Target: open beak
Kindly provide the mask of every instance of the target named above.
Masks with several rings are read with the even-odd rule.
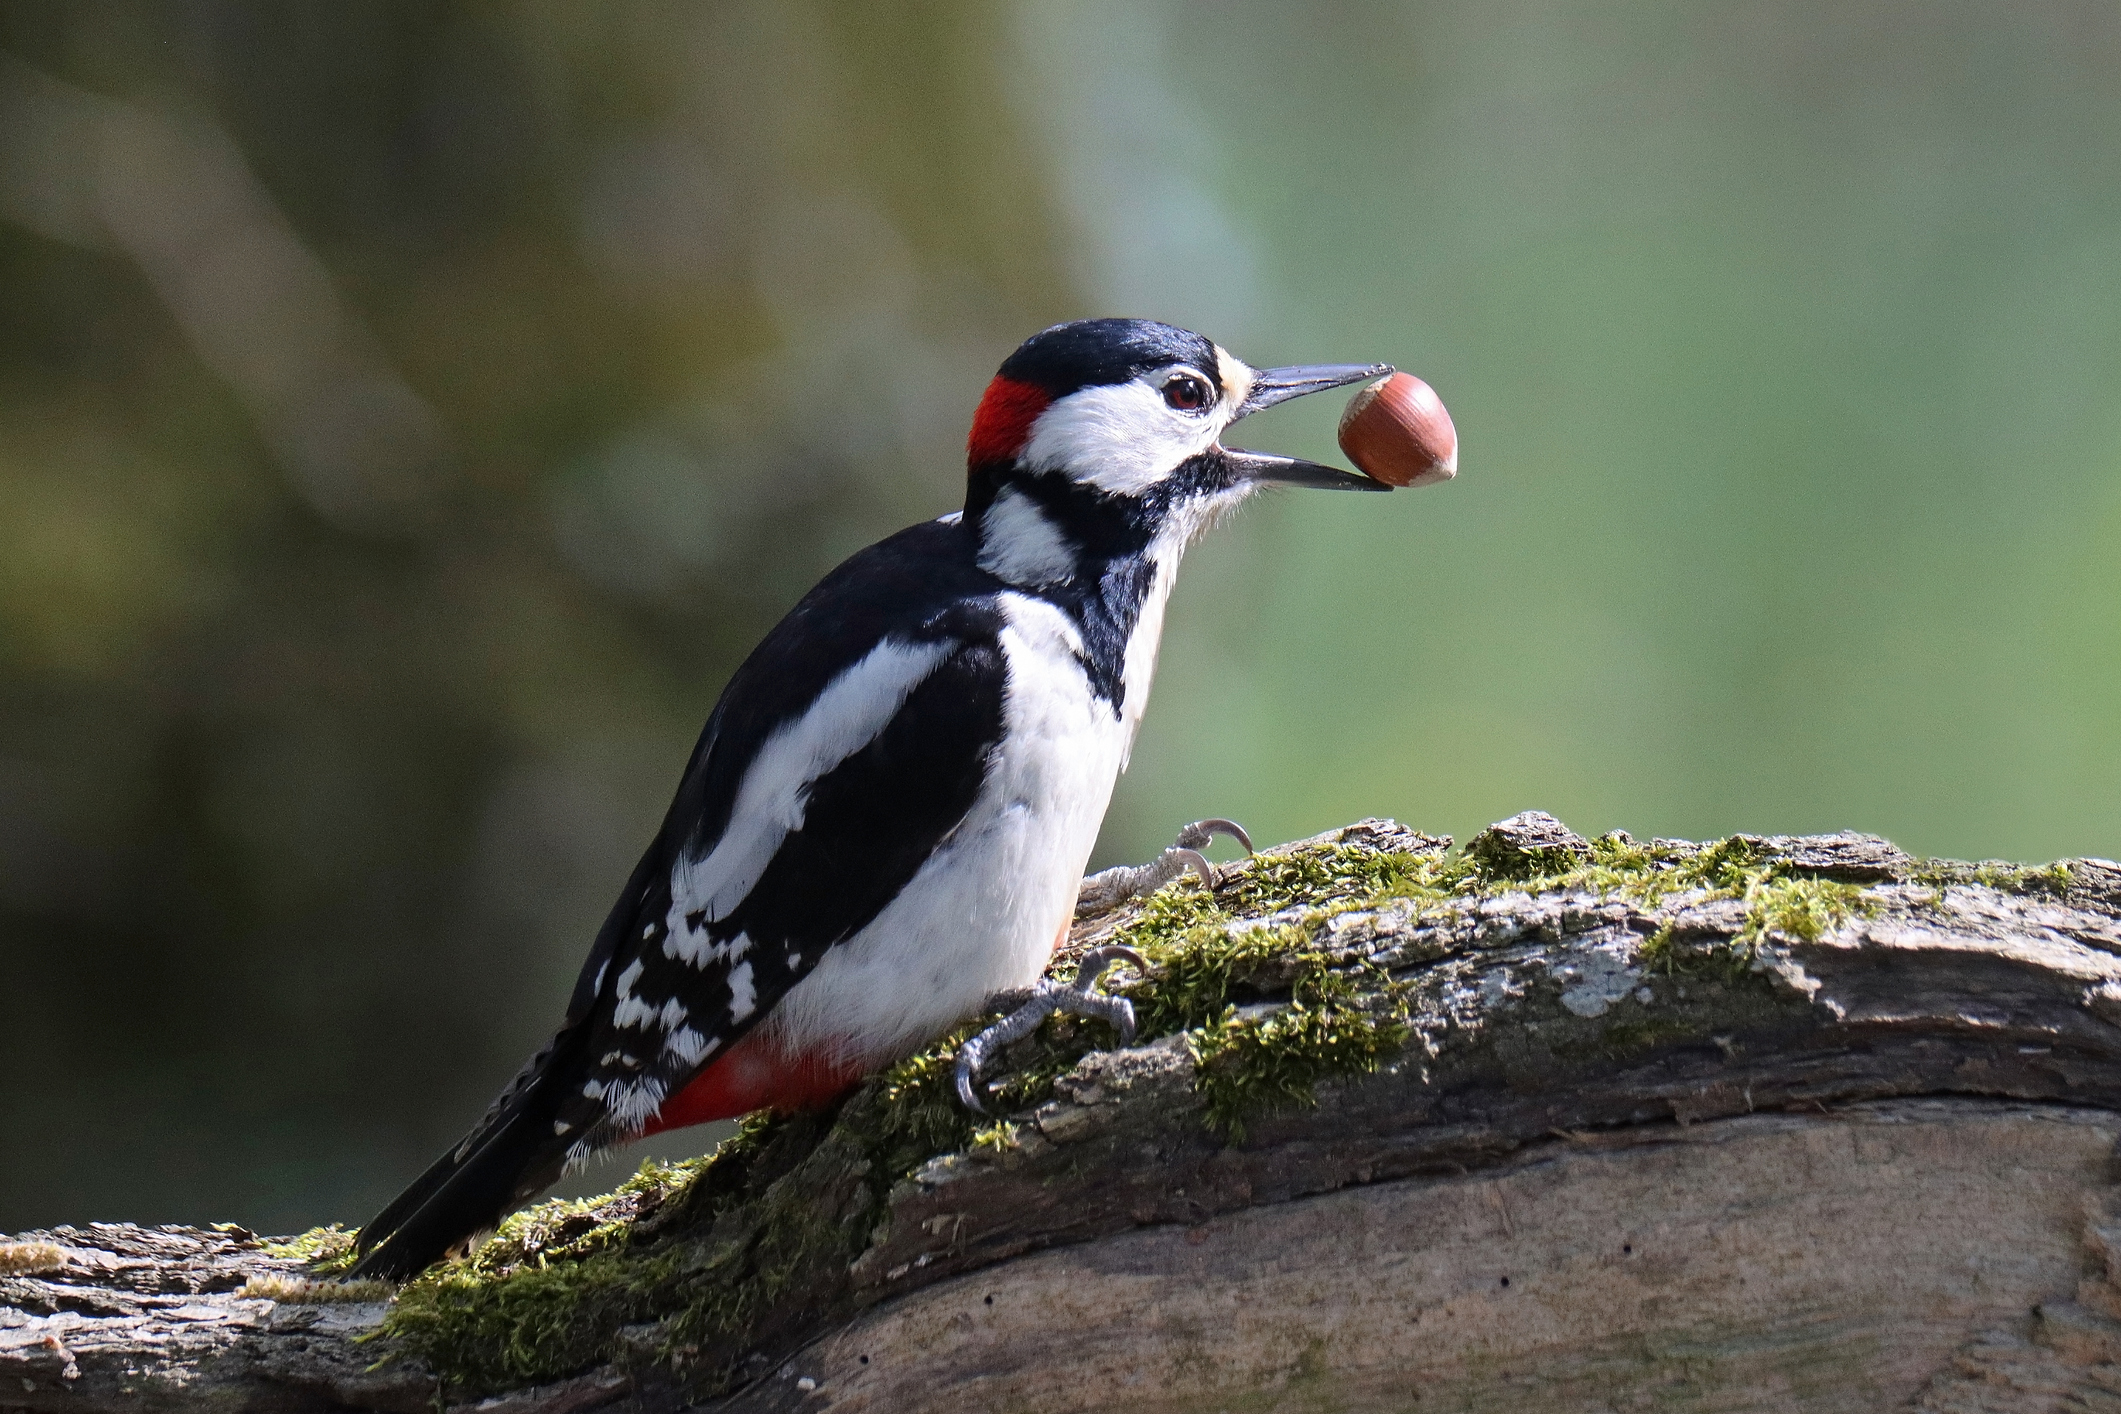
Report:
[[[1257,371],[1252,385],[1233,422],[1275,404],[1312,393],[1383,377],[1395,371],[1390,364],[1368,365],[1317,365],[1276,368]]]
[[[1390,364],[1366,365],[1312,365],[1259,370],[1234,422],[1259,410],[1296,397],[1383,377],[1395,371]],[[1331,489],[1388,491],[1394,488],[1366,476],[1298,458],[1226,448],[1225,455],[1229,466],[1242,478],[1259,483]]]

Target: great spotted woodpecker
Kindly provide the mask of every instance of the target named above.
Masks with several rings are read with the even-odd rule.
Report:
[[[1386,490],[1364,476],[1297,459],[1223,448],[1218,438],[1237,419],[1285,399],[1390,373],[1385,365],[1253,369],[1202,336],[1153,321],[1102,319],[1056,325],[1023,343],[987,388],[971,426],[964,509],[901,532],[849,558],[804,597],[737,670],[708,720],[663,823],[596,937],[556,1036],[525,1065],[474,1129],[360,1231],[357,1275],[406,1278],[549,1184],[567,1163],[624,1140],[766,1107],[816,1107],[975,1012],[993,996],[1036,984],[1073,912],[1079,881],[1146,704],[1168,595],[1184,549],[1208,524],[1266,484]],[[1061,1006],[1112,1015],[1117,1000],[1091,995],[1088,976],[1065,997],[1048,983],[1026,1017]]]

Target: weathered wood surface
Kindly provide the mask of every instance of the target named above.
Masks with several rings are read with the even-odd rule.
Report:
[[[1580,888],[1343,913],[1327,924],[1333,948],[1414,989],[1416,1039],[1378,1074],[1321,1084],[1317,1106],[1256,1119],[1234,1145],[1202,1126],[1191,1057],[1177,1038],[1086,1058],[1001,1150],[942,1157],[893,1189],[874,1244],[751,1330],[739,1387],[706,1406],[730,1410],[1684,1409],[1688,1410],[2121,1409],[2121,1201],[2112,1153],[2121,1127],[2121,867],[2086,860],[2029,888],[2023,875],[1921,866],[1882,840],[1840,836],[1758,842],[1789,873],[1862,883],[1864,908],[1807,937],[1761,929],[1744,901],[1681,891],[1648,904]],[[468,1398],[386,1343],[354,1343],[382,1318],[382,1304],[301,1305],[242,1294],[246,1282],[300,1271],[241,1232],[98,1227],[27,1235],[0,1251],[0,1409],[433,1409],[438,1399],[510,1413],[680,1408],[686,1392],[653,1363],[614,1364],[538,1388]],[[1659,970],[1674,941],[1709,952],[1746,935],[1751,970]],[[1542,821],[1520,821],[1470,847],[1570,852],[1582,843]],[[1109,920],[1077,930],[1079,946],[1111,932]]]
[[[1959,1358],[1996,1346],[2044,1398],[1973,1408],[2055,1408],[2048,1392],[2121,1387],[2121,1366],[2104,1366],[2115,1327],[2075,1305],[2088,1196],[2103,1193],[2120,1118],[2102,1111],[1916,1099],[1866,1103],[1819,1115],[1753,1115],[1686,1127],[1639,1127],[1538,1148],[1464,1177],[1373,1183],[1039,1253],[892,1301],[794,1358],[788,1368],[831,1398],[789,1398],[787,1377],[731,1404],[738,1408],[1210,1411],[1235,1407],[1355,1410],[1898,1409],[1941,1374],[1947,1393]],[[2069,1332],[2096,1326],[2094,1369],[2027,1341],[2029,1315],[2060,1301]]]

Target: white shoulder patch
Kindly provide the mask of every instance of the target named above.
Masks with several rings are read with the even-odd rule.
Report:
[[[1086,387],[1056,401],[1036,419],[1019,459],[1032,471],[1056,471],[1115,494],[1138,494],[1175,470],[1182,463],[1213,445],[1226,420],[1219,416],[1189,416],[1168,408],[1159,392],[1142,381]]]
[[[788,834],[802,827],[810,785],[873,740],[895,716],[912,690],[957,646],[949,642],[913,644],[886,640],[832,681],[802,715],[782,725],[765,741],[743,776],[726,829],[713,849],[703,858],[681,857],[673,868],[665,951],[677,956],[688,952],[688,915],[701,914],[705,923],[723,919],[747,896]]]
[[[1034,588],[1072,578],[1078,553],[1072,541],[1054,525],[1033,499],[1017,487],[1006,487],[981,516],[979,566],[1009,584]]]

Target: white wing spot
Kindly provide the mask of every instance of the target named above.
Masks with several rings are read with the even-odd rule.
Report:
[[[713,946],[711,938],[703,932],[695,932],[689,929],[681,931],[673,929],[665,937],[662,944],[662,952],[668,958],[683,961],[697,968],[706,964],[710,950]]]
[[[616,998],[623,1003],[631,998],[633,988],[643,973],[645,963],[637,957],[619,976],[616,983]]]
[[[567,1121],[555,1120],[553,1126],[553,1132],[555,1136],[563,1136],[572,1131],[573,1125]]]
[[[593,1078],[584,1084],[582,1094],[587,1098],[594,1100],[602,1100],[605,1096],[608,1087],[603,1080]]]
[[[731,992],[730,1013],[732,1021],[742,1021],[755,1010],[756,998],[752,975],[752,964],[746,960],[732,970],[728,979]]]
[[[674,932],[665,938],[662,949],[666,957],[682,961],[696,968],[704,968],[711,963],[742,958],[750,950],[751,942],[747,934],[740,933],[735,938],[716,943],[704,932],[679,934]]]
[[[720,1046],[720,1037],[706,1038],[689,1026],[683,1026],[673,1031],[665,1043],[666,1051],[688,1065],[696,1064],[710,1055]]]

